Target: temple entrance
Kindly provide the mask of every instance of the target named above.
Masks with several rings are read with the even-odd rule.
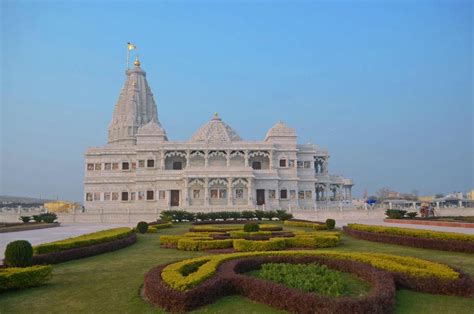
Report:
[[[257,189],[256,192],[256,204],[260,206],[265,204],[265,190],[263,189]]]
[[[171,190],[171,206],[179,206],[180,204],[180,190]]]

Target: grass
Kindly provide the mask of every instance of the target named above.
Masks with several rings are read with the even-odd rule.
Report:
[[[190,224],[181,224],[172,228],[160,230],[155,234],[139,235],[137,244],[121,250],[80,260],[54,265],[53,278],[51,282],[44,286],[19,291],[0,294],[0,313],[27,313],[33,310],[36,314],[47,313],[163,313],[142,300],[139,294],[144,275],[151,267],[187,258],[200,256],[206,254],[201,252],[180,251],[173,249],[163,249],[159,247],[159,234],[179,234],[188,230]],[[461,269],[474,277],[474,259],[472,254],[419,249],[358,240],[344,236],[341,246],[331,249],[338,251],[357,251],[382,252],[419,257],[448,264]],[[474,306],[474,299],[434,295],[402,290],[397,292],[397,313],[471,313]],[[213,304],[198,310],[197,313],[281,313],[265,305],[254,302],[239,296],[229,296]],[[305,228],[288,228],[284,229],[301,230]]]

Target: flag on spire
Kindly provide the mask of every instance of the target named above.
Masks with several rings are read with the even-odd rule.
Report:
[[[137,47],[133,44],[129,42],[127,43],[129,52],[131,50],[135,50],[136,48]]]

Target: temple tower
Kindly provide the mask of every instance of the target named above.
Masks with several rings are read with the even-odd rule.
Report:
[[[108,144],[136,145],[136,136],[138,129],[152,121],[156,122],[160,126],[157,115],[157,107],[153,97],[153,94],[147,82],[146,76],[146,72],[141,69],[140,62],[136,57],[134,64],[134,68],[126,70],[126,81],[122,89],[118,100],[115,107],[111,123],[109,124],[108,135]]]

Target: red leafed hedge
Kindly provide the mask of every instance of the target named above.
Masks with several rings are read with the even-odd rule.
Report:
[[[428,249],[451,251],[470,253],[474,253],[474,242],[470,241],[447,240],[441,239],[425,238],[390,234],[388,233],[372,232],[356,230],[346,226],[343,229],[345,234],[360,239],[369,241],[386,243]]]
[[[240,294],[253,300],[267,304],[273,307],[296,313],[387,313],[392,311],[395,301],[395,286],[393,278],[389,273],[376,269],[370,265],[348,260],[335,260],[319,257],[271,257],[249,258],[237,260],[233,260],[223,263],[215,275],[194,288],[183,292],[172,289],[161,279],[161,271],[166,265],[154,268],[145,275],[144,294],[151,303],[172,312],[185,312],[213,302],[221,297],[232,294]],[[317,262],[338,270],[352,273],[369,282],[372,286],[371,290],[364,296],[355,298],[346,297],[334,298],[308,293],[273,282],[241,274],[246,271],[258,268],[263,263],[269,262],[302,263]]]
[[[33,256],[33,264],[55,264],[64,262],[72,260],[84,258],[96,255],[121,249],[136,243],[137,237],[135,233],[130,233],[127,237],[118,239],[103,243],[61,251],[36,255]]]

